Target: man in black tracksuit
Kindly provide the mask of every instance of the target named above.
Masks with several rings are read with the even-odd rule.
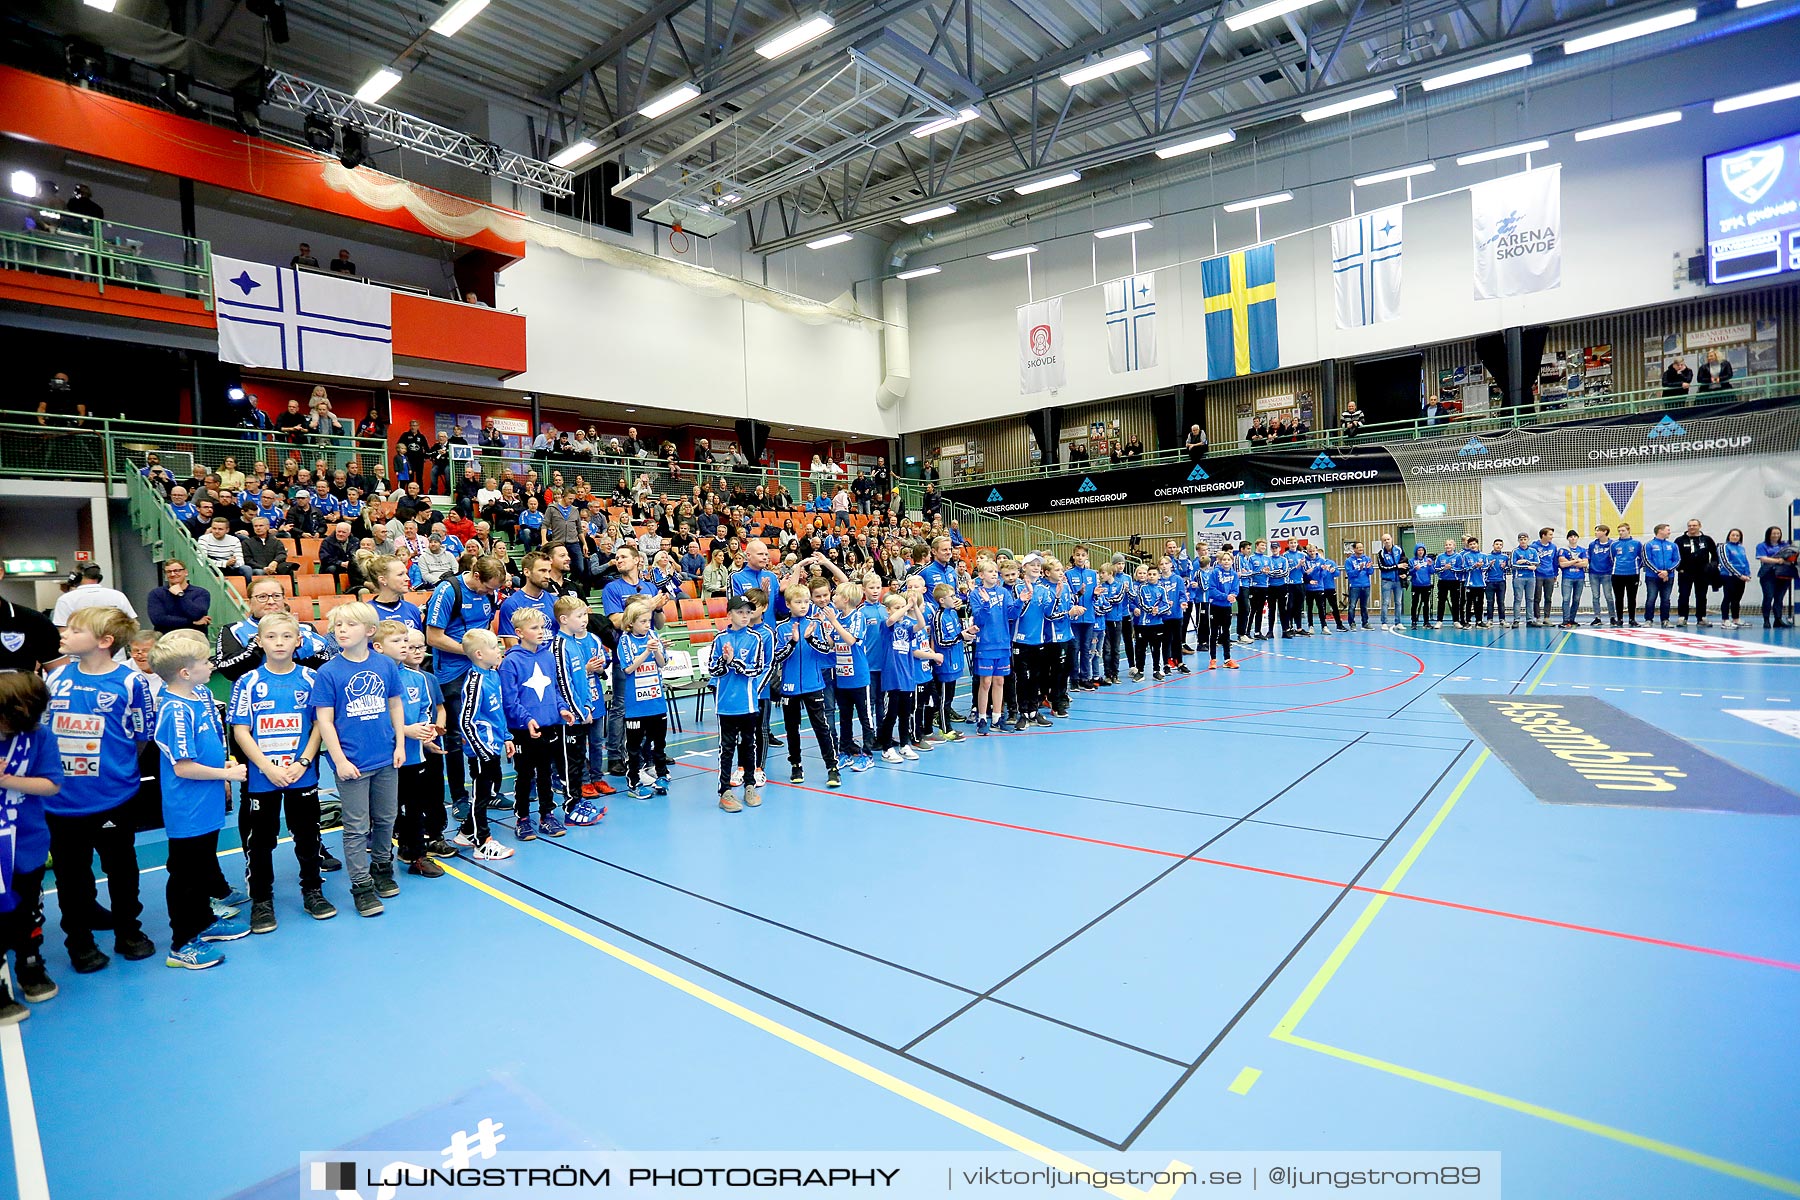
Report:
[[[1686,625],[1689,615],[1690,588],[1694,592],[1698,626],[1707,626],[1707,595],[1710,584],[1717,576],[1718,552],[1714,539],[1703,533],[1699,519],[1689,519],[1685,534],[1675,540],[1680,556],[1677,568],[1678,582],[1678,611],[1681,622]]]

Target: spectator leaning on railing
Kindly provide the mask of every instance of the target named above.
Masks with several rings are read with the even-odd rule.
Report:
[[[1345,443],[1352,444],[1361,431],[1365,420],[1365,415],[1354,400],[1350,400],[1340,417],[1340,425]]]

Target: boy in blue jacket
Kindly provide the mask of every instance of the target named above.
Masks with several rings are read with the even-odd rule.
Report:
[[[1552,527],[1544,527],[1539,530],[1538,541],[1531,546],[1537,555],[1534,578],[1534,591],[1531,613],[1533,625],[1541,626],[1549,624],[1554,604],[1554,591],[1560,571],[1559,558],[1559,548],[1554,544]]]
[[[1343,564],[1345,579],[1349,591],[1346,612],[1353,626],[1356,622],[1360,611],[1361,628],[1366,631],[1370,628],[1369,619],[1369,597],[1375,570],[1375,563],[1364,551],[1363,542],[1352,542],[1352,551]]]
[[[1445,614],[1448,607],[1450,620],[1459,630],[1465,627],[1462,617],[1461,599],[1462,581],[1462,556],[1453,539],[1445,539],[1443,552],[1435,557],[1433,567],[1437,582],[1437,609],[1436,624],[1440,625],[1445,622]]]
[[[1612,570],[1612,580],[1617,612],[1622,615],[1630,627],[1639,627],[1637,604],[1640,577],[1644,568],[1644,544],[1633,536],[1629,524],[1622,522],[1618,529],[1618,536],[1614,543]]]
[[[550,837],[564,837],[567,829],[555,812],[553,764],[564,756],[563,743],[564,726],[574,722],[575,714],[565,707],[557,684],[558,666],[542,610],[524,605],[511,613],[513,634],[519,642],[506,653],[498,672],[506,725],[517,748],[515,759],[515,831],[520,841],[535,840],[539,830],[533,823],[529,805],[535,781],[542,834]]]
[[[790,782],[805,782],[799,737],[802,712],[812,726],[819,751],[827,769],[827,787],[836,788],[841,786],[834,731],[826,715],[823,700],[824,673],[834,661],[835,645],[831,631],[836,619],[814,611],[809,589],[796,585],[783,592],[790,615],[776,626],[777,653],[784,656],[780,690],[790,766]]]
[[[512,858],[514,851],[491,836],[487,813],[499,794],[502,763],[515,755],[517,747],[508,737],[497,669],[504,655],[498,637],[486,628],[473,628],[462,634],[461,644],[470,667],[456,685],[461,688],[461,703],[457,713],[462,751],[469,757],[475,792],[469,815],[463,818],[453,844],[473,850],[473,858],[484,861]]]
[[[744,807],[758,807],[762,802],[753,774],[757,764],[761,680],[768,670],[764,639],[749,628],[757,604],[747,595],[733,597],[726,608],[730,627],[715,638],[708,658],[708,672],[715,682],[720,728],[720,761],[719,808],[728,813],[740,813]],[[735,795],[736,781],[747,779],[742,802]]]
[[[1312,615],[1316,612],[1321,634],[1328,636],[1331,631],[1327,626],[1327,612],[1339,632],[1348,631],[1337,611],[1336,579],[1339,572],[1338,563],[1320,554],[1317,547],[1309,547],[1304,572],[1305,586],[1309,609],[1307,619],[1309,623]]]
[[[1612,583],[1617,543],[1611,536],[1611,530],[1606,525],[1597,525],[1594,530],[1595,537],[1587,548],[1588,568],[1594,603],[1594,617],[1591,624],[1597,626],[1608,623],[1616,628],[1622,624]],[[1601,613],[1604,606],[1605,612],[1604,621]]]
[[[14,672],[0,675],[0,829],[11,836],[12,870],[11,887],[0,889],[0,961],[9,949],[18,956],[14,975],[24,999],[36,1004],[54,998],[60,989],[49,979],[41,953],[43,918],[40,892],[49,857],[50,837],[45,815],[45,800],[59,795],[64,780],[57,738],[41,722],[51,698],[43,680],[31,672]],[[12,996],[4,981],[0,979],[0,1026],[16,1024],[30,1016],[29,1010]]]
[[[1000,586],[998,566],[992,561],[984,558],[978,565],[978,585],[969,596],[970,622],[976,632],[973,654],[973,671],[976,693],[974,706],[976,733],[984,737],[992,729],[1005,733],[1004,700],[1005,680],[1011,673],[1012,622],[1024,606],[1016,594]]]
[[[1523,622],[1533,626],[1538,623],[1532,615],[1532,604],[1537,566],[1540,558],[1540,552],[1527,533],[1521,532],[1509,557],[1509,568],[1513,577],[1512,593],[1513,599],[1510,627],[1519,627]]]
[[[1671,528],[1666,522],[1654,526],[1654,537],[1645,547],[1644,553],[1646,590],[1644,617],[1646,622],[1653,621],[1659,598],[1661,608],[1660,623],[1663,628],[1669,627],[1672,592],[1680,559],[1679,549],[1669,535]]]

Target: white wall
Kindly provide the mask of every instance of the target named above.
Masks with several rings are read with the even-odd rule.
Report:
[[[532,245],[525,258],[499,275],[499,306],[526,314],[529,371],[507,383],[513,389],[675,409],[724,418],[752,417],[775,424],[804,424],[855,435],[891,436],[893,415],[876,408],[881,372],[878,329],[834,320],[812,325],[759,303],[706,294],[660,277]]]
[[[1499,301],[1473,300],[1469,201],[1466,191],[1418,201],[1406,208],[1406,263],[1400,318],[1358,330],[1337,330],[1329,275],[1330,229],[1285,236],[1350,215],[1351,176],[1429,160],[1438,171],[1414,180],[1415,195],[1426,197],[1521,169],[1522,159],[1458,168],[1454,155],[1791,81],[1793,21],[1683,51],[1678,56],[1553,85],[1394,129],[1355,137],[1314,151],[1104,202],[910,257],[907,267],[942,263],[942,273],[909,284],[914,382],[900,409],[900,426],[909,432],[1030,410],[1152,390],[1207,378],[1198,258],[1255,244],[1255,214],[1225,214],[1219,202],[1293,189],[1295,200],[1263,210],[1261,237],[1276,239],[1282,365],[1362,356],[1533,324],[1655,304],[1701,292],[1696,285],[1677,285],[1674,256],[1696,254],[1702,241],[1701,158],[1707,153],[1788,131],[1800,123],[1800,103],[1779,104],[1718,116],[1697,105],[1675,126],[1581,144],[1561,135],[1533,163],[1563,162],[1564,280],[1557,291]],[[1158,269],[1159,364],[1144,371],[1114,376],[1108,366],[1099,283],[1133,271],[1131,237],[1095,241],[1092,230],[1147,218],[1157,227],[1136,236],[1137,270]],[[1025,259],[987,262],[986,252],[1028,243],[1040,246],[1030,265],[1035,298],[1063,293],[1069,385],[1057,393],[1019,394],[1014,309],[1027,300]],[[1404,200],[1405,182],[1354,190],[1360,210]]]

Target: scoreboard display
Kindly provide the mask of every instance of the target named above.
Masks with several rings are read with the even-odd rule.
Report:
[[[1800,271],[1800,132],[1705,157],[1704,163],[1707,266],[1709,283],[1718,284]]]

